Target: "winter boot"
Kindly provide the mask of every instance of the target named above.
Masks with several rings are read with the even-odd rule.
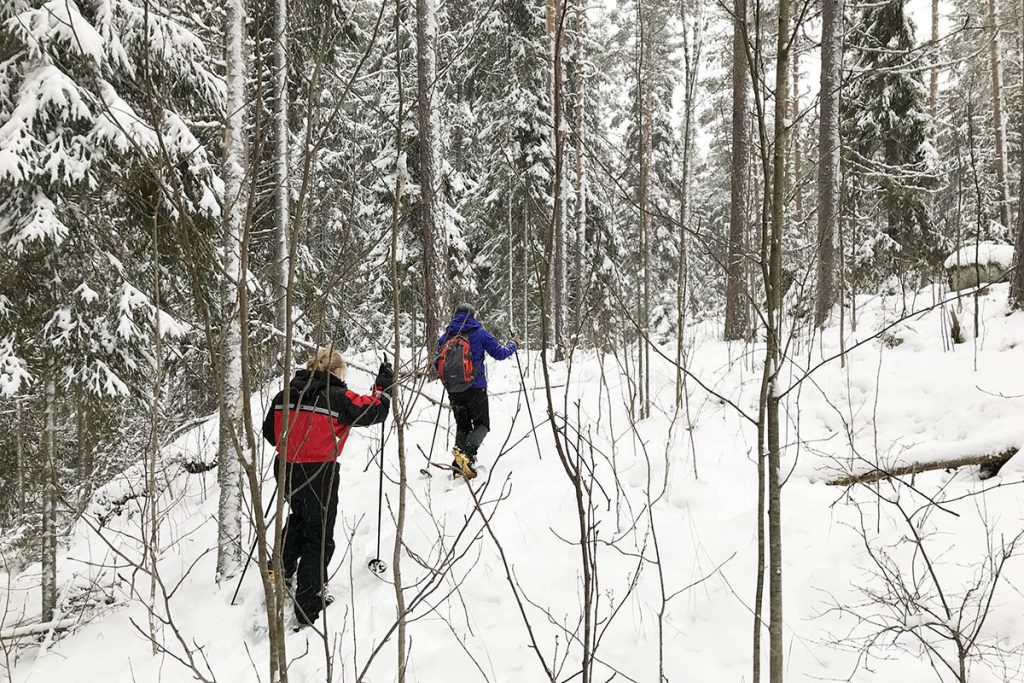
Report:
[[[465,453],[457,447],[452,450],[454,459],[452,466],[454,479],[462,476],[469,480],[473,479],[478,475],[475,467],[476,457]]]
[[[273,567],[273,561],[268,561],[268,577],[271,583],[275,582],[276,573]],[[284,584],[287,589],[292,589],[294,576],[292,575],[285,574],[284,579]]]

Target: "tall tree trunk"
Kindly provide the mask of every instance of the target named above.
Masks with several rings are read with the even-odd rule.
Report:
[[[1011,308],[1017,310],[1024,310],[1024,167],[1020,174],[1020,184],[1018,200],[1017,233],[1014,257],[1014,270],[1012,274],[1009,298]]]
[[[156,312],[153,316],[153,356],[154,360],[153,387],[154,392],[151,405],[150,438],[146,467],[146,504],[149,535],[146,544],[146,554],[149,560],[148,566],[150,582],[148,621],[153,656],[158,654],[158,619],[156,611],[156,602],[159,573],[159,529],[157,468],[159,457],[159,432],[163,375],[163,355],[161,321],[162,298],[160,277],[161,271],[158,236],[161,195],[159,189],[155,194],[152,208],[151,231],[153,267],[152,304]]]
[[[275,168],[275,267],[276,327],[283,332],[287,325],[287,299],[290,217],[289,156],[289,125],[288,56],[288,11],[287,0],[274,0],[274,30],[273,63],[275,76],[273,80],[274,96],[274,119],[273,123]]]
[[[939,70],[937,63],[937,51],[939,36],[939,0],[932,0],[931,5],[931,41],[932,51],[930,59],[932,64],[930,71],[929,94],[929,109],[930,115],[933,120],[937,120],[938,112],[938,92]]]
[[[800,110],[799,89],[799,62],[798,55],[794,53],[791,62],[791,75],[792,79],[790,96],[791,110],[790,114],[791,122],[791,155],[792,163],[791,186],[794,197],[794,210],[792,221],[794,226],[802,225],[803,217],[802,179],[802,150],[799,133]]]
[[[55,403],[55,382],[49,378],[45,384],[44,409],[45,420],[44,435],[44,450],[45,454],[42,499],[41,586],[42,622],[54,620],[57,604],[56,576],[57,534],[57,471]]]
[[[224,331],[221,342],[220,364],[221,396],[218,460],[218,481],[219,485],[217,577],[219,581],[233,576],[239,568],[241,557],[241,489],[239,461],[243,440],[241,342],[241,324],[240,290],[245,284],[241,268],[242,234],[246,208],[242,190],[246,167],[244,117],[244,80],[246,69],[243,45],[245,18],[243,0],[227,0],[225,18],[226,113],[227,117],[224,129],[224,174],[225,188],[223,227],[224,242],[223,246],[224,280],[222,287]]]
[[[425,339],[429,356],[433,343],[450,308],[447,241],[443,226],[438,226],[439,213],[436,178],[438,160],[436,115],[432,96],[435,91],[436,69],[435,64],[436,24],[436,0],[416,0],[417,72],[417,116],[419,131],[419,181],[421,194],[419,210],[423,258],[424,287]]]
[[[680,183],[680,215],[678,233],[678,257],[676,291],[677,320],[675,406],[677,410],[684,404],[684,349],[687,300],[688,262],[686,231],[689,214],[689,187],[693,132],[693,114],[702,45],[702,33],[698,25],[699,17],[694,20],[692,33],[687,27],[690,18],[688,2],[682,2],[684,73],[685,78],[682,163]]]
[[[649,71],[652,52],[649,22],[645,19],[638,3],[638,19],[640,47],[637,75],[638,123],[640,147],[639,152],[640,169],[639,192],[640,227],[639,246],[641,265],[641,290],[639,300],[639,322],[642,334],[639,340],[639,355],[638,372],[640,407],[640,418],[644,419],[650,416],[650,354],[649,347],[650,325],[650,236],[652,223],[650,190],[651,180],[653,117],[651,78]]]
[[[738,340],[746,338],[749,327],[748,304],[746,297],[746,210],[748,190],[747,181],[747,168],[749,152],[748,111],[749,73],[745,48],[747,35],[747,0],[733,0],[732,109],[732,149],[731,194],[724,335],[725,340]]]
[[[18,512],[22,514],[25,510],[25,470],[24,447],[24,433],[25,427],[23,409],[23,400],[20,398],[14,398],[16,419],[15,428],[16,483],[16,499]]]
[[[562,24],[565,0],[546,0],[546,25],[549,47],[549,57],[551,65],[549,94],[552,108],[553,135],[553,148],[555,156],[555,173],[553,181],[553,215],[551,225],[554,250],[549,266],[551,279],[550,296],[550,305],[554,347],[556,360],[560,360],[564,354],[565,312],[565,262],[563,200],[562,194],[564,190],[562,179],[563,169],[561,164],[564,134],[561,129],[563,81],[561,52],[563,40]]]
[[[576,212],[575,239],[573,275],[575,321],[582,312],[584,291],[583,256],[586,247],[587,213],[587,180],[583,141],[585,129],[586,73],[584,44],[586,34],[585,11],[583,2],[577,0],[575,10],[576,37],[575,42],[575,127],[574,131]]]
[[[842,0],[823,0],[819,122],[818,217],[817,242],[817,287],[815,305],[815,325],[822,328],[827,320],[835,299],[835,243],[838,232],[840,166],[839,104],[841,88],[842,44],[844,8]]]
[[[1001,52],[1000,12],[998,0],[988,0],[988,10],[990,27],[989,50],[989,57],[992,85],[992,108],[994,135],[996,173],[998,188],[1000,221],[1008,229],[1011,225],[1011,212],[1005,141],[1005,125],[1002,102],[1002,75]]]
[[[93,468],[93,449],[87,435],[88,411],[84,398],[80,390],[76,390],[76,405],[74,406],[76,441],[78,453],[79,503],[84,507],[89,498],[91,491]]]
[[[1011,309],[1024,310],[1024,149],[1020,151],[1021,166],[1018,170],[1020,175],[1019,180],[1020,184],[1018,198],[1017,229],[1017,235],[1014,256],[1014,269],[1010,286],[1009,303]],[[1019,26],[1020,52],[1024,60],[1024,10],[1018,13]],[[1024,64],[1022,64],[1020,72],[1021,83],[1020,84],[1022,101],[1024,101]],[[1024,116],[1020,122],[1020,139],[1024,142]]]
[[[402,576],[402,559],[403,539],[406,511],[407,478],[405,444],[405,422],[402,410],[402,398],[400,384],[397,380],[392,388],[391,411],[397,434],[397,454],[399,469],[399,493],[392,561],[393,585],[396,599],[398,683],[405,683],[408,660],[406,606]],[[396,125],[396,161],[395,184],[391,222],[390,261],[392,292],[392,318],[394,341],[393,353],[395,379],[399,377],[402,370],[401,355],[401,280],[398,258],[400,226],[399,221],[405,179],[407,175],[406,158],[403,149],[402,125]],[[403,43],[401,35],[401,18],[404,13],[401,0],[396,0],[395,35],[395,54],[397,89],[398,94],[397,121],[403,121],[405,108],[401,52]]]
[[[780,0],[778,8],[779,16],[778,23],[774,113],[772,203],[768,280],[766,284],[768,322],[766,360],[769,382],[765,395],[766,403],[768,458],[769,599],[770,612],[769,633],[770,640],[769,683],[782,683],[784,674],[783,661],[783,585],[782,562],[780,401],[776,384],[779,380],[782,343],[782,240],[785,221],[785,160],[787,137],[785,121],[790,29],[790,0]]]

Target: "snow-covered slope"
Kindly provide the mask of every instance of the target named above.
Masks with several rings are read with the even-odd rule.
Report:
[[[957,622],[970,624],[977,595],[983,595],[988,558],[1024,529],[1020,491],[1024,462],[1011,462],[996,479],[980,483],[975,469],[921,474],[908,486],[845,491],[822,483],[834,472],[868,462],[891,463],[929,450],[974,448],[993,432],[1010,439],[1024,422],[1024,314],[1005,317],[1005,285],[980,300],[982,315],[979,339],[949,349],[941,307],[903,322],[794,385],[805,369],[838,352],[839,329],[791,343],[786,404],[783,510],[787,680],[922,681],[953,680],[936,656],[956,654],[936,633]],[[660,630],[665,677],[673,681],[750,681],[756,551],[756,428],[732,407],[688,381],[689,409],[674,411],[675,370],[665,361],[655,362],[653,417],[632,427],[628,405],[630,382],[616,358],[587,352],[551,369],[557,406],[567,411],[595,468],[592,521],[598,533],[598,680],[658,681]],[[410,497],[403,571],[411,604],[409,681],[539,681],[545,679],[494,539],[498,539],[542,657],[566,680],[579,669],[582,599],[577,500],[553,447],[537,354],[528,355],[525,384],[538,427],[534,441],[515,362],[490,363],[492,428],[483,457],[489,486],[480,496],[494,537],[485,530],[464,484],[417,474],[431,448],[437,405],[419,399],[409,432]],[[186,474],[179,459],[213,452],[216,430],[209,422],[181,436],[165,453],[166,491],[161,499],[160,568],[170,598],[157,606],[176,626],[159,629],[167,654],[154,656],[147,636],[148,577],[128,564],[138,559],[142,520],[138,500],[130,500],[96,532],[97,514],[114,510],[142,469],[100,491],[88,516],[76,525],[60,564],[59,583],[68,605],[90,601],[89,621],[45,646],[22,648],[12,676],[17,681],[189,681],[186,652],[209,680],[265,681],[267,652],[260,585],[253,570],[246,576],[236,607],[228,604],[236,584],[214,584],[216,488],[214,474]],[[333,681],[355,681],[396,617],[390,571],[380,578],[365,568],[376,552],[377,430],[356,432],[345,450],[332,589],[338,600],[327,612],[326,641],[310,630],[288,636],[292,681],[327,681],[330,652]],[[1006,562],[976,643],[985,656],[968,660],[972,682],[1022,680],[1020,648],[1024,641],[1024,562],[1012,557]],[[689,367],[701,381],[756,417],[761,349],[714,341],[715,330],[699,329],[691,346]],[[847,334],[847,349],[896,319],[902,301],[863,298],[856,332]],[[6,625],[33,617],[38,568],[10,579]],[[395,681],[394,640],[372,659],[365,681]],[[394,432],[386,439],[386,506],[397,500]],[[443,461],[454,428],[445,409],[433,448],[434,460]],[[883,577],[904,576],[909,587],[902,604],[887,608],[878,596],[898,597]],[[385,508],[381,555],[390,564],[395,523]],[[870,658],[859,655],[861,643],[883,629]],[[934,654],[914,638],[913,630],[933,634]],[[959,317],[970,328],[974,301],[965,298]],[[905,541],[917,533],[933,571],[921,563],[921,549]],[[351,383],[365,389],[370,377],[355,372]],[[923,308],[931,297],[924,292],[911,305]],[[652,499],[655,536],[645,506]],[[434,398],[441,394],[436,383],[424,388]],[[669,597],[659,629],[662,594]],[[417,600],[423,586],[438,588]],[[912,517],[909,526],[895,501]]]

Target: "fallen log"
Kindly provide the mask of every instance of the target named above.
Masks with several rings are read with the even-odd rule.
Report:
[[[0,640],[10,639],[33,635],[37,635],[54,631],[70,628],[78,623],[78,619],[72,618],[67,618],[58,620],[12,627],[0,630]]]
[[[857,472],[847,473],[827,481],[826,484],[832,486],[847,486],[875,482],[892,478],[916,474],[928,471],[963,467],[968,466],[1001,465],[1015,455],[1020,450],[1017,446],[1002,450],[933,460],[911,462],[907,464],[894,466],[886,469],[878,468]]]

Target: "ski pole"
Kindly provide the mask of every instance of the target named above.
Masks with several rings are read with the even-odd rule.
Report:
[[[231,600],[230,605],[234,605],[236,600],[249,565],[252,561],[253,557],[259,539],[258,534],[254,540],[249,552],[237,585]],[[274,505],[277,493],[276,487],[264,514],[264,519],[269,515],[271,507]]]
[[[381,422],[381,443],[379,455],[380,459],[379,491],[378,498],[377,548],[376,556],[368,562],[368,569],[377,574],[383,574],[387,569],[386,563],[380,559],[380,549],[382,506],[383,472],[384,468],[383,464],[384,452],[385,423]]]
[[[438,413],[435,422],[429,455],[426,453],[427,465],[423,468],[419,471],[429,477],[432,476],[428,468],[431,463],[436,440],[436,435],[439,427],[439,423],[443,407],[443,396],[441,401],[439,401]]]
[[[382,420],[381,425],[381,439],[379,455],[379,465],[378,510],[377,537],[377,545],[375,557],[368,562],[368,569],[372,572],[378,574],[383,574],[387,569],[386,563],[380,559],[380,542],[381,532],[383,485],[384,471],[384,447],[386,423]],[[387,354],[383,353],[383,361],[387,364]]]
[[[529,416],[539,459],[542,459],[542,453],[539,442],[539,438],[536,433],[537,427],[532,414],[531,398],[526,388],[524,374],[520,359],[518,355],[518,344],[515,355],[523,393]],[[510,336],[515,337],[516,335],[515,331],[510,328]]]

